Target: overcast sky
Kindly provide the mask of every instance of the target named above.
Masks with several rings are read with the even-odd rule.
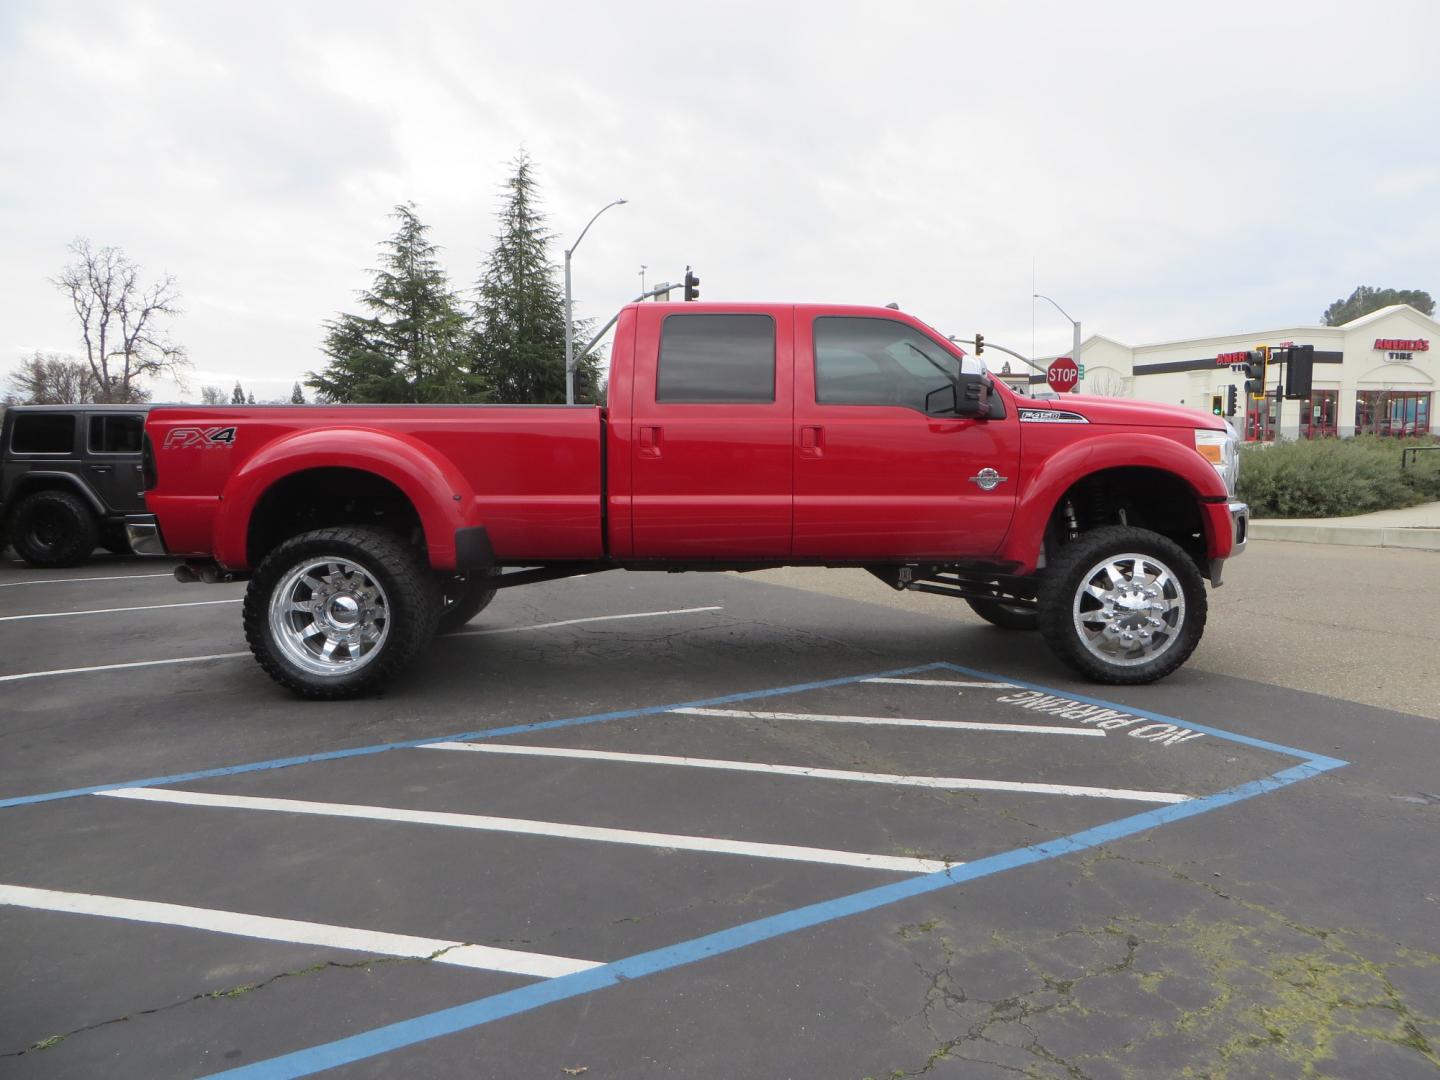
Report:
[[[472,287],[495,230],[501,185],[522,146],[534,157],[556,259],[597,208],[620,196],[574,255],[577,314],[605,320],[646,281],[679,280],[688,262],[702,278],[702,299],[897,303],[945,332],[986,337],[1040,355],[1069,348],[1070,326],[1050,307],[1031,303],[1032,280],[1093,331],[1135,343],[1316,322],[1326,305],[1361,284],[1440,291],[1439,5],[1432,3],[1055,4],[861,3],[786,4],[408,3],[36,3],[0,2],[0,374],[34,350],[78,353],[79,339],[65,299],[50,285],[76,236],[120,247],[149,272],[176,275],[185,311],[172,327],[195,363],[189,389],[241,380],[263,400],[320,366],[321,323],[355,304],[397,201],[415,201],[457,289]]]

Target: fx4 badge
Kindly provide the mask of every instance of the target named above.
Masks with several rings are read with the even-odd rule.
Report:
[[[233,426],[223,427],[197,428],[193,427],[177,427],[170,430],[167,434],[163,444],[163,449],[201,447],[229,446],[234,443],[237,429]]]
[[[989,492],[1008,479],[993,468],[987,467],[982,469],[974,476],[967,478],[982,490]]]

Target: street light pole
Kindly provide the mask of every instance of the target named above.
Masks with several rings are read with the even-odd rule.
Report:
[[[622,197],[605,205],[593,215],[573,244],[564,251],[565,307],[565,331],[564,350],[566,393],[566,404],[574,404],[573,315],[571,272],[571,261],[574,250],[578,247],[584,236],[600,215],[613,206],[626,204],[627,200]]]
[[[1081,334],[1081,322],[1071,318],[1065,310],[1053,299],[1042,294],[1032,293],[1032,299],[1043,299],[1052,304],[1067,320],[1072,322],[1073,330],[1072,360],[1076,363],[1077,368],[1080,364]]]

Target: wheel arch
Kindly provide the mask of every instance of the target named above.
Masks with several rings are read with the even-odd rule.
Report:
[[[1121,524],[1119,516],[1105,517],[1105,507],[1125,510],[1128,523],[1149,528],[1178,542],[1202,569],[1207,566],[1206,553],[1216,545],[1209,516],[1200,509],[1205,501],[1228,498],[1223,482],[1204,458],[1178,441],[1159,435],[1131,434],[1119,437],[1101,434],[1070,445],[1043,461],[1027,482],[997,557],[1019,563],[1022,573],[1036,570],[1048,546],[1066,538],[1059,525],[1068,526],[1067,504],[1074,506],[1081,532],[1106,524]]]
[[[50,471],[32,471],[26,473],[16,481],[13,493],[7,502],[8,514],[26,498],[43,491],[62,490],[79,495],[100,520],[111,515],[100,499],[80,477],[68,472]]]
[[[356,523],[381,523],[400,532],[416,530],[433,569],[452,569],[455,565],[455,530],[475,525],[475,497],[470,485],[451,462],[414,437],[373,430],[330,428],[300,432],[269,444],[243,464],[225,483],[214,527],[214,551],[220,563],[231,568],[255,567],[268,549],[291,535],[330,525]]]

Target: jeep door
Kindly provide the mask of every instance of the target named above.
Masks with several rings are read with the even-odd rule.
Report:
[[[140,413],[106,412],[91,412],[87,418],[86,440],[83,471],[85,479],[111,512],[120,513],[140,512],[144,510],[141,450],[145,416]]]

